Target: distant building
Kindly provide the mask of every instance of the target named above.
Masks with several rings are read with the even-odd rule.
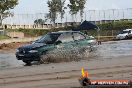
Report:
[[[4,31],[3,27],[0,27],[0,35],[4,35]]]
[[[0,35],[4,35],[4,30],[0,30]]]
[[[4,25],[3,26],[4,29],[5,25],[6,25],[6,28],[9,29],[48,29],[48,30],[54,27],[56,28],[68,26],[74,26],[79,25],[82,23],[80,22],[64,22],[66,23],[62,23],[48,24],[37,24],[27,25],[29,24],[25,25],[18,25],[12,24],[14,25],[6,24]],[[109,23],[121,21],[128,21],[132,20],[132,19],[122,19],[118,20],[104,20],[92,21],[88,21],[93,23],[96,24]]]
[[[122,21],[128,21],[130,19],[119,19]]]

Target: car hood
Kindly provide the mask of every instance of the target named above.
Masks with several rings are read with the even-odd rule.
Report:
[[[116,36],[125,36],[129,34],[127,33],[123,33],[125,34],[119,34]]]
[[[34,49],[47,45],[43,43],[33,43],[31,44],[25,45],[19,48],[19,49],[23,48],[24,49]]]

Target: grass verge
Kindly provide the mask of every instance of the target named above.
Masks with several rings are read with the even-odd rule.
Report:
[[[0,40],[7,39],[9,39],[9,37],[4,35],[0,35]]]

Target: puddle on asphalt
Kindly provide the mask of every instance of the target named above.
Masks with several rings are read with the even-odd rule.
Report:
[[[0,53],[0,69],[11,68],[21,66],[23,66],[23,62],[22,61],[18,61],[15,57],[15,54],[13,53],[6,52],[8,53]]]
[[[98,55],[104,58],[110,58],[122,56],[128,56],[132,55],[132,41],[116,41],[118,42],[115,42],[111,43],[113,42],[107,43],[105,43],[99,46],[98,49]]]
[[[128,41],[119,41],[115,42],[117,41],[104,43],[103,44],[98,46],[98,49],[95,53],[96,57],[99,57],[107,59],[112,59],[113,57],[126,56],[132,55],[132,41],[130,40]],[[5,53],[0,53],[0,69],[11,68],[23,66],[25,64],[21,61],[18,61],[16,58],[14,53],[8,52],[3,52]],[[90,59],[96,59],[94,55],[93,56],[89,56]],[[90,55],[89,53],[88,55]]]

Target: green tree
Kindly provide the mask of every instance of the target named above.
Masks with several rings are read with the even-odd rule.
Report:
[[[0,27],[2,24],[3,19],[7,18],[10,14],[11,15],[10,9],[12,9],[18,4],[18,0],[0,0]]]
[[[65,3],[66,0],[57,0],[59,1],[59,5],[58,12],[60,13],[61,17],[61,23],[63,18],[64,18],[65,10],[66,7],[64,7]]]
[[[72,15],[72,19],[75,15],[76,18],[76,15],[79,11],[79,6],[77,2],[77,0],[70,0],[70,4],[68,4],[69,10],[70,8],[70,14]]]
[[[38,25],[42,25],[45,24],[45,20],[41,19],[36,19],[34,22],[34,24]]]
[[[77,1],[79,8],[78,8],[80,11],[81,23],[83,20],[83,15],[85,6],[86,0],[77,0]]]
[[[57,17],[58,14],[57,14],[59,10],[60,5],[59,2],[60,4],[59,0],[48,0],[47,5],[48,3],[49,11],[49,15],[48,13],[47,18],[51,19],[51,21],[55,24]]]

